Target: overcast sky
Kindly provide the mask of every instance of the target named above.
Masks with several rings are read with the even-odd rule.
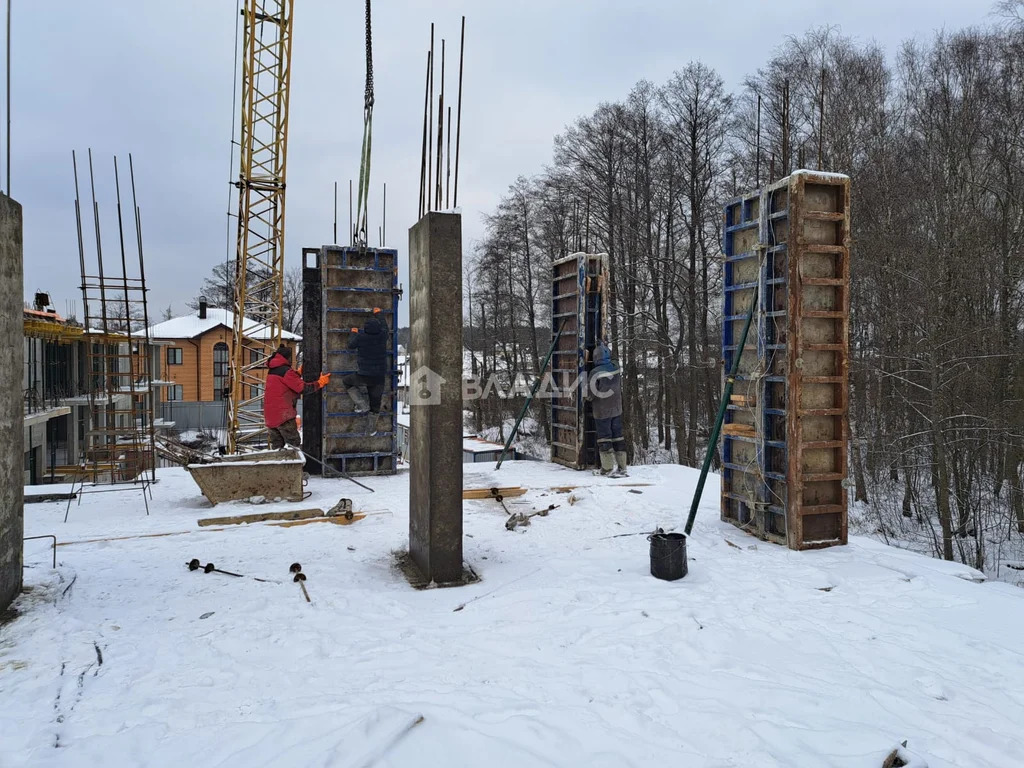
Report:
[[[537,173],[550,160],[553,135],[601,102],[622,99],[640,78],[660,84],[690,60],[700,59],[720,72],[731,89],[764,63],[785,36],[830,23],[856,39],[878,41],[891,55],[904,39],[988,22],[989,0],[775,0],[574,0],[378,1],[374,3],[375,106],[372,176],[371,245],[376,245],[383,181],[388,185],[387,245],[401,251],[402,281],[407,286],[407,232],[417,214],[425,58],[431,20],[437,23],[436,37],[448,39],[448,88],[455,91],[460,15],[467,17],[460,193],[466,252],[482,232],[482,218],[517,175]],[[127,165],[127,152],[133,153],[153,315],[169,305],[180,315],[214,264],[225,260],[227,211],[236,207],[237,162],[229,167],[236,0],[44,0],[14,0],[12,60],[12,193],[24,207],[25,294],[48,290],[59,312],[80,299],[71,151],[93,148],[106,261],[119,258],[111,155]],[[357,177],[364,80],[364,3],[360,0],[296,0],[287,185],[286,262],[298,267],[302,248],[332,242],[334,180],[339,182],[339,233],[348,229],[348,179]],[[90,218],[85,222],[89,265],[95,261]]]

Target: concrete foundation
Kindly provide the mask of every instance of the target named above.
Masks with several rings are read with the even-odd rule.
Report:
[[[0,610],[6,608],[20,592],[22,584],[24,518],[23,501],[24,461],[23,435],[24,429],[23,396],[21,384],[24,361],[23,328],[23,255],[22,210],[21,205],[0,193],[0,283],[4,290],[0,292]]]
[[[463,584],[462,453],[462,261],[461,216],[457,214],[429,213],[410,229],[410,267],[411,373],[409,382],[411,411],[410,434],[410,557],[427,583]]]

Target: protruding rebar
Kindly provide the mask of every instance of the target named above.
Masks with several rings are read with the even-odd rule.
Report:
[[[452,110],[449,105],[447,113],[447,133],[446,156],[446,171],[445,194],[445,208],[450,208],[451,174],[451,128]]]
[[[454,188],[453,195],[453,207],[458,207],[458,191],[459,171],[460,149],[461,127],[461,110],[462,104],[463,82],[464,45],[465,33],[465,16],[463,16],[461,23],[460,52],[459,77],[457,104],[456,133],[455,166]]]
[[[429,130],[433,131],[434,77],[434,23],[431,24],[430,51],[431,55],[429,67],[429,103],[428,122]],[[433,142],[428,140],[427,175],[427,211],[433,210],[434,193],[433,186]]]
[[[446,41],[442,37],[441,44],[441,76],[438,109],[437,140],[436,174],[435,191],[435,209],[441,209],[442,203],[443,181],[442,183],[443,153],[444,105],[445,83],[445,61]]]
[[[420,198],[419,201],[419,217],[425,216],[425,207],[427,190],[426,185],[427,181],[426,176],[428,133],[428,116],[429,80],[431,64],[431,53],[428,49],[425,78],[422,143],[421,156]]]

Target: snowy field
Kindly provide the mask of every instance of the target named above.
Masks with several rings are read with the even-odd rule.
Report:
[[[698,473],[675,465],[635,467],[628,482],[599,479],[539,462],[511,462],[495,473],[492,465],[466,466],[466,487],[521,484],[534,490],[509,504],[513,511],[561,505],[523,530],[506,531],[504,511],[494,500],[465,502],[465,557],[483,581],[457,589],[412,590],[393,566],[393,553],[407,544],[407,475],[371,479],[375,494],[342,480],[311,480],[312,499],[292,507],[329,507],[346,495],[366,517],[349,525],[237,526],[221,531],[198,528],[196,519],[290,506],[231,504],[211,508],[183,470],[162,470],[147,519],[138,492],[87,495],[64,525],[62,502],[26,506],[26,535],[56,533],[62,543],[54,572],[46,542],[28,542],[27,593],[15,604],[20,616],[0,627],[0,766],[488,766],[585,766],[592,768],[660,765],[759,768],[878,768],[896,743],[907,739],[916,765],[1009,768],[1024,766],[1024,590],[982,580],[977,572],[855,537],[848,547],[800,554],[756,540],[717,520],[717,481],[713,477],[689,547],[689,576],[671,584],[650,577],[647,537],[628,534],[681,525]],[[191,558],[278,583],[188,571]],[[287,568],[301,561],[312,603],[306,603]],[[86,543],[76,541],[169,532],[177,535]],[[546,488],[587,483],[571,495]]]

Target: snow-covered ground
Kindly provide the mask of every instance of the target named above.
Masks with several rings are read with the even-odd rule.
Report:
[[[801,554],[761,542],[717,521],[717,479],[709,481],[698,523],[689,542],[689,576],[671,584],[650,577],[646,536],[656,525],[681,527],[698,473],[675,465],[635,467],[631,487],[539,462],[509,462],[497,473],[491,465],[465,465],[466,487],[522,484],[532,492],[508,502],[512,512],[561,505],[526,528],[509,532],[497,501],[465,503],[465,555],[483,580],[468,587],[415,591],[393,567],[393,553],[407,544],[407,475],[371,479],[375,494],[342,480],[311,480],[312,499],[298,506],[328,508],[345,495],[367,516],[349,525],[318,523],[287,528],[261,524],[214,530],[197,528],[197,518],[273,509],[234,503],[211,509],[184,471],[162,469],[147,519],[138,492],[87,495],[65,524],[63,503],[28,505],[26,535],[56,533],[62,542],[54,572],[46,542],[28,542],[27,593],[15,604],[20,615],[0,628],[0,767],[15,766],[515,766],[878,767],[901,739],[931,768],[1024,766],[1024,591],[1003,583],[981,582],[977,572],[854,537],[848,547]],[[280,584],[186,569],[192,558]],[[301,561],[312,603],[306,603],[287,568]],[[81,543],[88,539],[155,534],[177,535]],[[546,488],[585,484],[571,495]]]

